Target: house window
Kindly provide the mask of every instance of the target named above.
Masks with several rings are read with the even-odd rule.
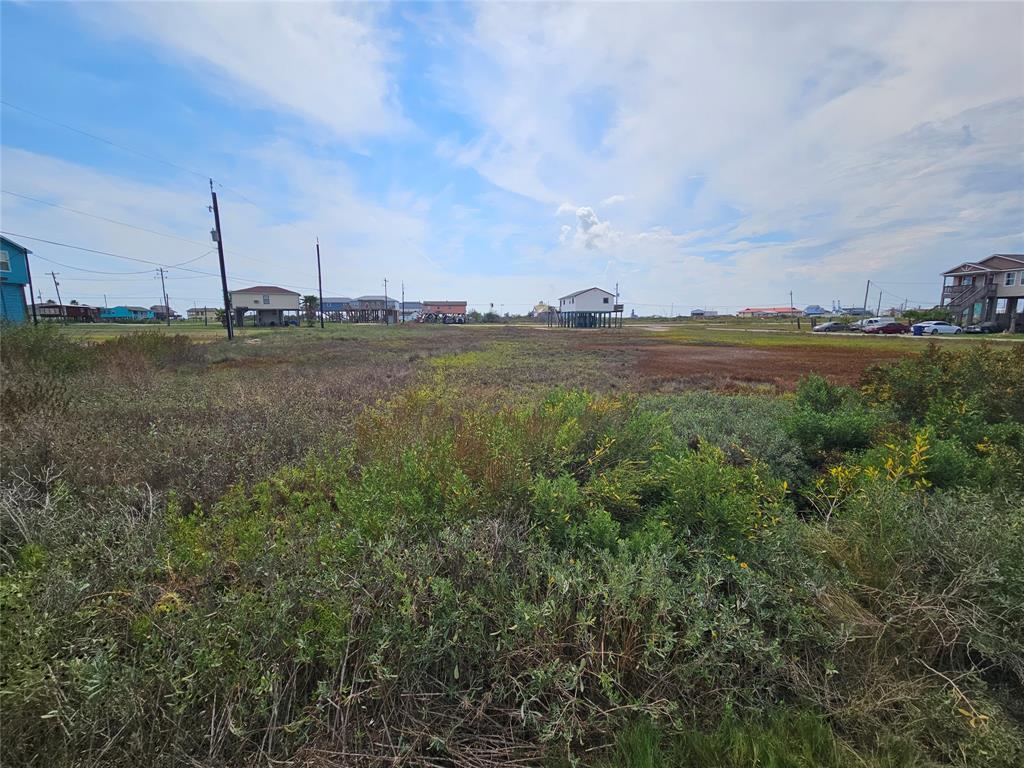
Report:
[[[1015,285],[1017,273],[1011,271],[1006,273],[1005,278],[1005,286],[1013,286]]]
[[[4,251],[0,251],[0,271],[4,271],[7,272],[11,271],[10,258],[8,253]]]
[[[1007,310],[1008,300],[1005,298],[998,298],[996,304],[996,314],[1005,314]]]
[[[968,286],[973,285],[973,281],[974,279],[972,275],[967,275],[962,278],[961,285]]]
[[[262,294],[262,301],[264,305],[269,305],[270,303],[270,295],[266,294]]]
[[[609,298],[607,297],[603,297],[603,302],[604,304],[608,304],[609,302]]]

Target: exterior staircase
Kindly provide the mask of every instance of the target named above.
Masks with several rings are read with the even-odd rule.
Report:
[[[958,315],[968,310],[975,304],[996,296],[997,286],[992,282],[987,281],[970,285],[950,285],[943,288],[942,297],[943,303],[954,315]],[[986,311],[983,305],[982,314]]]

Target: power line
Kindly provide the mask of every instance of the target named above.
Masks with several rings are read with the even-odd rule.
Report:
[[[183,266],[185,264],[191,263],[213,252],[212,249],[192,259],[174,264],[166,264],[136,257],[132,257],[105,251],[78,246],[19,233],[15,233],[0,229],[0,233],[13,237],[26,239],[75,250],[148,264],[159,267],[172,268],[210,277],[220,277],[217,273],[208,272]],[[306,286],[284,283],[277,283],[281,286],[305,290]],[[235,276],[246,281],[259,282],[260,279],[247,276]],[[68,267],[74,269],[78,267]]]
[[[5,189],[1,191],[5,194],[20,198],[102,221],[164,237],[195,245],[204,246],[205,242],[193,240],[176,235],[136,225],[51,202]],[[232,249],[225,249],[225,252],[256,263],[271,265],[271,263],[237,251]],[[219,186],[223,185],[215,181]]]
[[[69,269],[95,274],[112,275],[137,274],[149,274],[152,270],[141,270],[136,272],[120,271],[107,271],[93,270],[69,265],[62,262],[33,253],[34,258]],[[86,279],[84,278],[75,278],[78,279]]]
[[[197,176],[205,180],[207,175],[159,156],[129,147],[104,137],[75,127],[40,114],[2,99],[0,99],[0,103],[7,107],[32,116],[43,121],[82,135],[144,158],[178,169]]]
[[[202,242],[193,240],[176,235],[155,230],[72,208],[5,189],[1,190],[5,194],[67,211],[92,218],[164,237],[196,245],[206,245]]]
[[[263,210],[261,206],[236,188],[210,178],[209,174],[203,173],[166,159],[160,156],[129,147],[107,138],[53,119],[7,101],[0,98],[0,104],[32,116],[43,121],[85,136],[138,156],[179,169],[204,179],[208,179],[222,189],[227,190],[257,208]],[[114,223],[136,228],[156,234],[184,240],[186,239],[147,229],[80,211],[67,208],[67,210]],[[285,221],[281,223],[307,235],[313,234],[292,222]],[[65,207],[39,200],[35,201],[61,208]],[[257,262],[266,263],[248,256],[237,254]],[[22,195],[17,195],[29,199],[35,199]],[[187,242],[198,243],[186,240]]]

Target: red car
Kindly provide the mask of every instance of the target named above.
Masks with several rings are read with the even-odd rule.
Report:
[[[878,324],[865,328],[864,333],[871,334],[902,334],[909,333],[911,329],[907,326],[895,321],[886,323]]]

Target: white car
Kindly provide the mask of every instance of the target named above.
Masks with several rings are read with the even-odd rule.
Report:
[[[942,320],[934,320],[932,321],[925,321],[912,326],[913,335],[959,334],[963,332],[961,327]]]
[[[864,331],[872,327],[886,324],[892,322],[893,318],[889,317],[873,317],[857,321],[850,325],[850,330]]]

